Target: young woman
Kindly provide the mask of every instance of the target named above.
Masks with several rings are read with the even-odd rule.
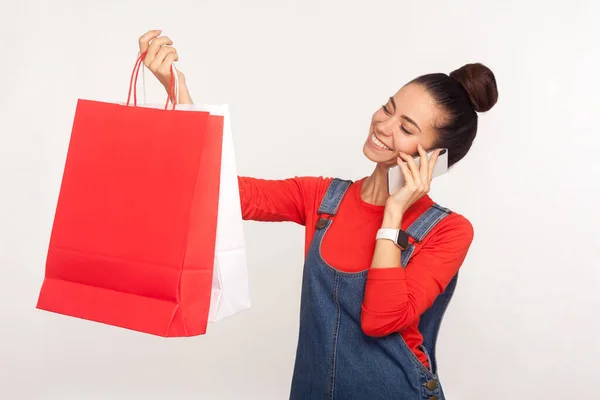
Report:
[[[494,74],[482,64],[468,64],[448,75],[439,73],[421,76],[405,85],[374,113],[363,149],[364,155],[376,165],[371,175],[355,182],[313,177],[299,177],[281,180],[267,180],[239,177],[243,219],[262,221],[293,221],[306,227],[306,246],[300,316],[300,330],[290,398],[314,400],[443,399],[444,395],[438,378],[434,351],[439,325],[454,289],[458,272],[473,239],[473,227],[466,218],[434,203],[428,195],[433,168],[442,148],[448,149],[448,164],[452,166],[466,155],[476,135],[478,112],[488,111],[496,102],[498,94]],[[179,58],[170,38],[159,36],[161,31],[149,31],[139,39],[140,52],[147,52],[144,62],[165,87],[169,88],[171,64]],[[387,187],[387,169],[396,163],[401,169],[407,183],[390,197]],[[192,103],[182,72],[178,72],[180,85],[180,103]],[[417,166],[412,156],[418,155],[425,161],[429,150],[435,150],[429,161]]]

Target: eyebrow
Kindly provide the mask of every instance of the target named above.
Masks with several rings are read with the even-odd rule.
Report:
[[[421,130],[417,123],[406,115],[401,115],[401,118],[405,119],[408,122],[413,125],[421,132]],[[396,109],[396,105],[395,101],[393,97],[390,97],[390,101],[391,101],[393,108],[394,106],[394,112]]]

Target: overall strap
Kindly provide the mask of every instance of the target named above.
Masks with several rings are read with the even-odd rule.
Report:
[[[434,203],[431,207],[418,217],[408,228],[406,232],[411,237],[418,243],[421,243],[429,233],[437,224],[452,212],[448,209],[440,206]],[[415,249],[415,245],[411,244],[406,250],[402,251],[401,258],[402,267],[406,267]]]
[[[420,244],[427,235],[440,221],[451,213],[451,211],[434,203],[430,208],[426,211],[415,221],[411,224],[407,230],[407,234]]]
[[[458,274],[456,274],[446,287],[443,293],[439,294],[430,308],[425,311],[420,317],[419,324],[419,330],[423,337],[423,346],[428,354],[431,371],[437,375],[436,344],[439,330],[445,312],[453,295],[457,282]],[[436,225],[452,212],[448,209],[434,204],[425,212],[407,229],[407,233],[418,243],[421,243]],[[402,252],[402,265],[406,267],[415,249],[415,244],[410,244],[408,248]]]
[[[331,182],[321,203],[317,212],[319,216],[324,214],[328,216],[327,218],[321,217],[317,223],[317,228],[321,229],[326,226],[328,220],[332,217],[336,215],[342,200],[345,194],[353,181],[336,178]]]

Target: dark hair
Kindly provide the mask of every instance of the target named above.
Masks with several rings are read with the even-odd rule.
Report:
[[[421,85],[426,89],[445,113],[444,117],[436,121],[436,148],[448,148],[449,156],[449,167],[462,159],[468,152],[476,136],[478,124],[478,112],[486,112],[494,106],[498,98],[498,91],[494,74],[490,69],[479,63],[465,65],[449,74],[437,73],[420,76],[411,82]]]

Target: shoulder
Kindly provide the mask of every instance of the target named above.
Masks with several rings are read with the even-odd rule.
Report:
[[[462,214],[451,209],[449,215],[441,220],[432,230],[430,234],[425,240],[439,245],[444,244],[449,244],[453,246],[463,247],[464,246],[469,247],[474,239],[474,226],[468,218]]]
[[[318,195],[324,195],[334,181],[345,181],[351,184],[355,184],[356,182],[342,178],[327,177],[321,176],[302,176],[298,177],[291,178],[296,184],[304,190],[311,192],[313,192]]]
[[[298,188],[306,199],[313,198],[317,198],[322,195],[324,195],[334,178],[330,177],[316,176],[296,176],[296,177],[285,179],[289,182]]]
[[[300,189],[305,203],[307,213],[316,213],[327,194],[327,190],[331,188],[334,181],[344,181],[348,182],[352,185],[356,183],[350,180],[342,178],[327,177],[321,176],[307,176],[303,177],[297,177],[293,178],[296,182]]]
[[[329,187],[334,180],[334,177],[313,176],[295,177],[302,190],[308,213],[315,213],[319,207]]]

